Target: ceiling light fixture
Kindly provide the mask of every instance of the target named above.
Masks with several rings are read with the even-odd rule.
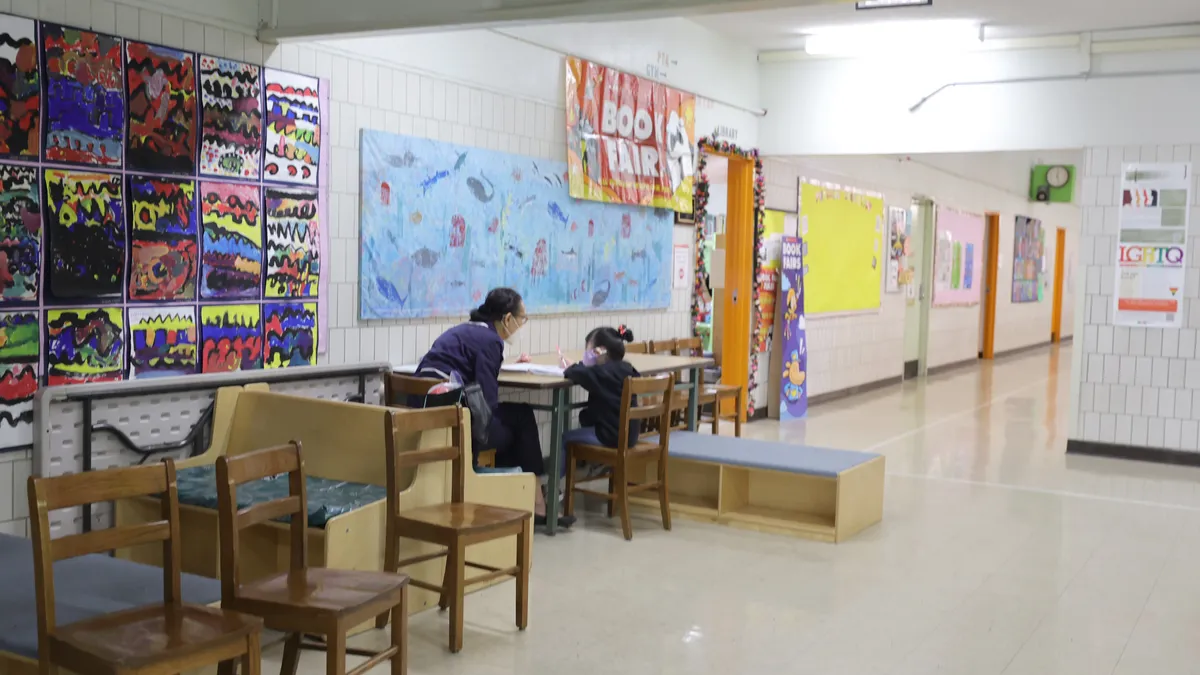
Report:
[[[910,7],[933,6],[933,0],[862,0],[856,3],[856,10],[886,9],[889,8]]]
[[[816,30],[805,38],[805,50],[808,55],[850,57],[873,56],[900,56],[916,54],[947,53],[966,51],[980,47],[983,42],[983,27],[975,23],[960,21],[929,21],[925,22],[892,22],[857,25]]]

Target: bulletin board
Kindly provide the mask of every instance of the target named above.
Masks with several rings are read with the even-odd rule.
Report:
[[[40,386],[315,364],[323,293],[321,218],[325,188],[319,181],[323,141],[321,85],[314,78],[73,27],[0,14],[0,208],[3,212],[0,265],[0,451],[32,443],[33,397]]]
[[[831,313],[879,310],[881,304],[882,271],[884,267],[885,211],[882,196],[847,187],[823,184],[802,180],[800,184],[800,236],[806,244],[805,311],[807,316]]]
[[[934,291],[932,304],[939,307],[954,306],[969,306],[979,304],[983,285],[983,254],[985,235],[985,221],[982,215],[961,212],[938,205],[936,213],[936,237],[934,267]]]

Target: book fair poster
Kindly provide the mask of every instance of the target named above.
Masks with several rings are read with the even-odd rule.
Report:
[[[1149,327],[1180,328],[1183,322],[1182,303],[1186,272],[1186,245],[1193,176],[1191,163],[1129,164],[1123,167],[1117,256],[1114,325]]]
[[[780,298],[784,305],[779,310],[781,331],[783,368],[780,384],[780,420],[805,418],[807,410],[807,346],[805,320],[803,243],[801,238],[785,236],[782,241],[782,250],[780,270]]]

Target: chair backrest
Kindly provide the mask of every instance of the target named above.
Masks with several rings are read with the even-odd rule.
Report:
[[[385,385],[386,405],[393,407],[408,408],[408,400],[410,396],[425,396],[432,387],[445,381],[437,378],[426,378],[409,375],[392,373],[387,375]]]
[[[675,355],[689,357],[702,357],[703,343],[700,337],[693,337],[692,338],[678,339],[676,343]]]
[[[636,342],[626,345],[626,353],[635,354],[644,354],[648,353],[648,344],[645,342]]]
[[[44,663],[48,663],[49,638],[56,626],[53,563],[60,560],[162,541],[164,603],[181,604],[181,548],[178,497],[174,462],[167,460],[160,464],[94,471],[48,478],[29,477],[27,486],[34,560],[34,571],[37,600],[39,651]],[[162,496],[160,520],[136,525],[122,526],[50,539],[49,512],[60,509],[146,496]]]
[[[649,353],[654,354],[669,354],[675,352],[677,341],[676,339],[670,339],[668,340],[656,340],[650,342]]]
[[[675,383],[674,375],[649,377],[627,377],[623,385],[620,419],[618,450],[623,453],[628,449],[628,432],[631,423],[638,421],[656,420],[655,428],[659,430],[660,447],[665,451],[669,435],[671,408],[671,393],[674,389]],[[633,406],[633,396],[637,396],[639,405]]]
[[[294,441],[288,444],[237,455],[219,457],[216,464],[222,593],[223,602],[235,599],[239,584],[238,571],[239,534],[241,530],[257,524],[290,515],[290,557],[292,570],[303,570],[307,565],[307,507],[303,460],[300,441]],[[237,506],[237,488],[242,484],[286,473],[289,480],[289,496],[240,509]]]
[[[392,411],[385,419],[388,501],[388,513],[394,516],[398,514],[401,473],[404,469],[434,462],[452,461],[451,499],[453,503],[462,503],[465,498],[465,482],[466,478],[464,456],[466,435],[464,430],[465,424],[465,412],[461,406]],[[450,430],[450,445],[402,452],[397,449],[397,436],[436,430]]]

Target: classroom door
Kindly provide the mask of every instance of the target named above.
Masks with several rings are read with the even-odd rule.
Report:
[[[911,207],[912,219],[909,264],[915,272],[912,284],[906,291],[904,375],[905,380],[926,374],[927,365],[928,324],[931,301],[933,225],[933,203],[928,200],[915,200]]]
[[[985,283],[981,323],[982,324],[980,358],[989,360],[994,359],[995,343],[995,325],[997,294],[997,287],[1000,233],[1000,219],[999,214],[989,212],[986,216]]]
[[[748,389],[752,325],[753,283],[756,253],[754,246],[755,227],[754,208],[754,162],[738,157],[730,157],[728,171],[728,199],[725,244],[725,286],[722,294],[721,359],[721,380],[723,384],[738,385]],[[722,404],[722,412],[731,413],[736,402],[727,401]],[[746,413],[744,409],[736,412],[743,420]]]
[[[1062,323],[1064,287],[1064,280],[1066,245],[1066,230],[1062,228],[1057,228],[1055,264],[1054,289],[1052,314],[1051,343],[1059,343],[1062,335]]]

